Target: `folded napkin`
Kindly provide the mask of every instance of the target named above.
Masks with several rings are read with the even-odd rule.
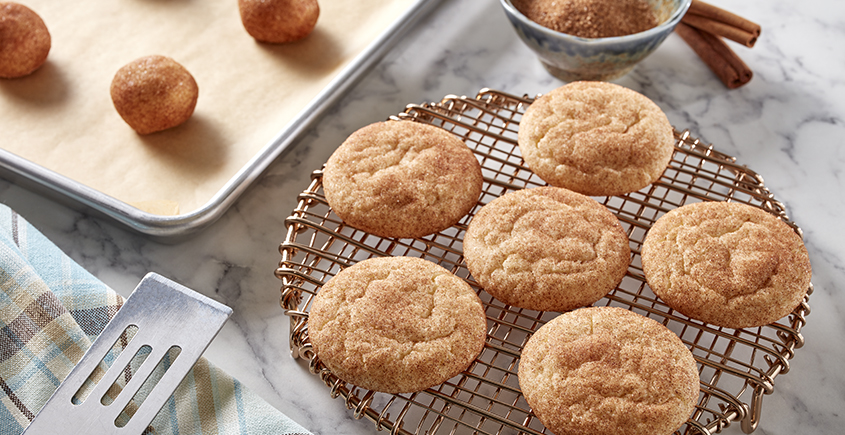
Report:
[[[83,269],[21,217],[4,205],[0,205],[0,381],[2,405],[0,409],[0,435],[20,434],[70,371],[123,303],[123,298]],[[306,430],[275,409],[223,371],[201,358],[145,433],[183,435],[206,434],[309,434]]]

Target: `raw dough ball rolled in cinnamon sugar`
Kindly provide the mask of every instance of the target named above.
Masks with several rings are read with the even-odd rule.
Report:
[[[238,0],[238,4],[242,22],[245,29],[253,38],[261,42],[274,43],[283,43],[292,42],[306,37],[312,32],[316,25],[320,12],[317,0]]]
[[[764,210],[743,203],[702,202],[685,205],[669,212],[658,219],[647,233],[642,250],[642,266],[649,286],[667,305],[685,315],[714,325],[732,328],[756,327],[774,322],[786,316],[801,303],[809,288],[811,276],[811,267],[807,250],[800,237],[790,226]]]
[[[16,78],[29,75],[43,65],[46,60],[51,47],[51,37],[47,27],[39,15],[34,11],[23,5],[11,2],[0,2],[0,78]]]
[[[194,112],[198,97],[198,85],[187,69],[169,57],[156,55],[140,58],[124,66],[118,70],[112,82],[110,92],[116,110],[128,125],[140,134],[149,134],[177,126],[188,120]]]
[[[631,254],[628,237],[618,220],[606,207],[591,198],[566,189],[547,186],[510,192],[490,202],[479,210],[470,223],[464,238],[464,254],[468,269],[484,290],[506,304],[539,311],[565,311],[592,304],[614,289],[626,274]]]
[[[527,109],[520,122],[518,136],[519,148],[526,163],[535,174],[551,185],[562,187],[590,196],[608,196],[634,192],[656,181],[662,174],[672,157],[675,143],[672,126],[663,111],[647,97],[622,86],[605,82],[581,81],[562,86],[536,99]]]
[[[338,377],[359,387],[387,393],[404,393],[418,391],[443,383],[466,369],[482,351],[486,338],[486,315],[480,299],[473,289],[463,280],[437,264],[419,258],[407,257],[383,257],[365,260],[341,271],[321,288],[313,302],[308,321],[310,340],[318,357]]]
[[[526,400],[542,423],[555,435],[669,435],[683,425],[691,415],[699,398],[700,382],[696,363],[690,351],[674,333],[657,321],[621,308],[613,307],[589,307],[562,314],[538,329],[530,338],[522,351],[518,369],[519,384]]]

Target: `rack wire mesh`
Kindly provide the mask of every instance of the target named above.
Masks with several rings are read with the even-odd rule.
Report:
[[[475,98],[448,96],[436,103],[413,105],[391,119],[432,124],[458,135],[474,152],[482,165],[485,183],[478,205],[453,228],[419,239],[385,239],[346,226],[330,209],[321,191],[322,168],[312,173],[312,183],[298,196],[298,204],[286,221],[287,236],[280,246],[281,259],[275,275],[282,281],[280,304],[290,319],[289,339],[292,356],[308,362],[310,372],[323,380],[332,398],[342,398],[357,420],[365,418],[392,434],[550,434],[535,416],[520,392],[516,371],[521,349],[534,331],[559,313],[532,311],[505,305],[482,290],[468,273],[462,257],[462,237],[477,208],[510,191],[546,185],[524,165],[516,142],[519,120],[532,99],[483,88]],[[767,326],[735,330],[709,325],[674,312],[652,293],[645,280],[640,263],[640,247],[651,224],[663,214],[686,203],[701,201],[728,201],[745,203],[775,214],[801,235],[801,229],[789,220],[784,207],[765,186],[761,176],[722,153],[692,137],[688,131],[675,131],[675,155],[660,179],[647,188],[626,195],[596,198],[618,217],[628,235],[634,256],[626,276],[616,289],[594,305],[620,306],[658,321],[676,333],[692,352],[699,370],[701,391],[695,411],[676,434],[712,434],[738,421],[744,433],[752,433],[759,424],[763,397],[774,392],[774,378],[789,371],[789,361],[803,344],[801,330],[809,313],[809,296],[787,317]],[[309,344],[308,311],[321,286],[342,269],[369,257],[388,256],[418,256],[440,265],[463,278],[477,291],[487,311],[488,337],[481,355],[461,374],[440,385],[417,393],[389,395],[359,388],[336,377],[321,362]]]

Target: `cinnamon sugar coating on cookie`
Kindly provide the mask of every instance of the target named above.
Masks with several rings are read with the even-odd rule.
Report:
[[[518,371],[520,387],[529,405],[544,425],[555,435],[602,435],[607,434],[668,435],[679,428],[691,415],[699,396],[699,378],[696,364],[691,353],[676,335],[660,323],[622,308],[608,307],[591,307],[580,309],[560,315],[540,328],[532,335],[522,351]]]
[[[382,237],[415,238],[439,232],[455,224],[475,206],[481,193],[483,181],[480,165],[471,150],[453,134],[434,126],[411,121],[386,121],[368,125],[352,133],[329,158],[324,169],[323,185],[327,201],[335,213],[349,225]]]
[[[246,31],[257,41],[271,43],[286,43],[299,40],[309,35],[315,27],[320,13],[319,5],[317,0],[237,0],[242,23]]]
[[[514,306],[541,311],[565,311],[592,304],[610,292],[623,278],[626,273],[631,253],[627,235],[616,217],[602,205],[588,197],[562,188],[540,187],[511,192],[493,200],[478,211],[470,223],[464,238],[464,256],[471,274],[486,291],[501,301]]]
[[[198,85],[187,69],[169,57],[157,55],[153,55],[137,59],[119,69],[113,79],[110,90],[111,97],[116,110],[123,120],[139,134],[148,134],[168,129],[180,125],[189,119],[193,113],[198,99]]]
[[[529,106],[520,122],[518,137],[519,148],[526,163],[533,172],[550,185],[567,188],[589,196],[602,196],[617,195],[636,191],[656,181],[667,167],[673,153],[675,141],[672,127],[663,111],[650,99],[630,89],[609,82],[571,82],[538,98]]]
[[[14,2],[0,2],[0,78],[16,78],[28,75],[40,68],[47,59],[51,46],[51,36],[47,27],[39,15],[28,7]]]
[[[387,393],[399,393],[419,391],[442,383],[465,370],[480,353],[486,340],[486,319],[483,305],[474,290],[464,281],[440,266],[419,258],[405,257],[383,257],[365,260],[341,271],[320,289],[310,310],[308,322],[310,340],[318,357],[338,377],[359,387]]]
[[[657,220],[647,234],[644,242],[642,256],[643,269],[649,285],[655,293],[671,307],[685,315],[714,325],[732,328],[756,327],[774,322],[786,316],[800,304],[808,291],[812,272],[808,254],[801,238],[790,226],[764,210],[743,203],[703,202],[685,205],[669,212]]]

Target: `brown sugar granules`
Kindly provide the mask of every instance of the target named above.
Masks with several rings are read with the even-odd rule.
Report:
[[[586,38],[598,38],[620,36],[638,33],[657,26],[658,20],[655,13],[646,0],[512,0],[513,6],[531,20],[543,26],[559,32]]]

